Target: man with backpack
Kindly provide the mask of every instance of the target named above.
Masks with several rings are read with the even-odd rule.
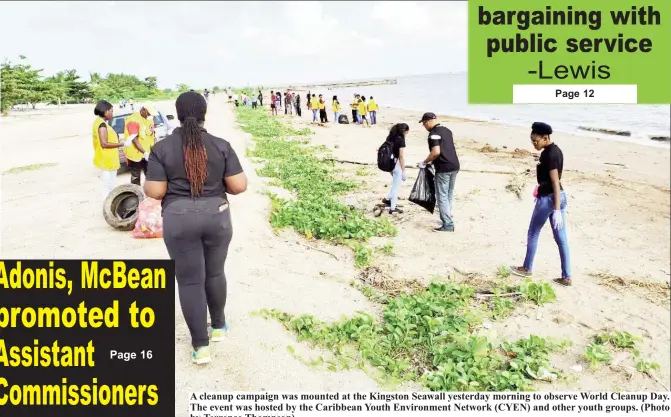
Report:
[[[400,214],[404,212],[397,207],[398,193],[401,182],[406,181],[407,177],[405,169],[404,150],[406,146],[405,138],[409,131],[409,126],[403,122],[395,125],[391,128],[388,136],[383,144],[378,149],[378,168],[383,171],[391,173],[392,177],[392,183],[387,197],[381,200],[388,208],[390,214],[396,213]]]

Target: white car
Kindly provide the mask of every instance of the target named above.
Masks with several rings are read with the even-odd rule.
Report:
[[[159,110],[157,115],[153,116],[155,134],[157,142],[161,140],[173,132],[173,131],[177,126],[170,121],[174,120],[174,115],[165,115]],[[124,132],[125,128],[125,119],[134,113],[130,112],[116,115],[116,113],[113,118],[109,123],[118,135],[120,140],[125,140],[125,136]],[[119,148],[119,156],[121,167],[119,173],[127,172],[127,166],[125,153],[123,152],[123,148]]]

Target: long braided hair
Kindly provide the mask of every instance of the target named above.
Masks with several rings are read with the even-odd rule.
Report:
[[[177,115],[182,127],[181,131],[185,170],[190,186],[191,196],[195,198],[202,195],[207,174],[207,155],[201,129],[199,123],[204,122],[207,109],[207,103],[204,97],[200,94],[196,92],[184,92],[176,99],[176,107]]]

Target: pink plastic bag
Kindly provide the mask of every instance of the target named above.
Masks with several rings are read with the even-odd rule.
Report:
[[[151,198],[147,198],[139,204],[138,211],[139,212],[135,227],[132,233],[133,238],[141,239],[158,238],[163,238],[163,236],[161,205],[161,201]]]
[[[537,185],[536,185],[533,191],[533,196],[535,200],[538,196],[538,190],[539,186]]]

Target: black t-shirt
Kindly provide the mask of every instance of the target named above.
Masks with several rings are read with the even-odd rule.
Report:
[[[392,139],[392,144],[393,154],[395,159],[398,159],[400,154],[400,149],[406,147],[405,137],[403,135],[399,135]]]
[[[557,168],[559,179],[561,180],[563,168],[563,154],[560,148],[556,144],[552,143],[543,150],[540,155],[536,170],[537,181],[539,186],[537,191],[539,196],[549,195],[553,193],[552,185],[550,175],[550,171]],[[563,189],[560,181],[560,189]]]
[[[440,155],[433,163],[436,169],[436,172],[449,172],[458,171],[460,168],[459,160],[457,156],[452,133],[449,129],[439,124],[438,124],[430,130],[428,138],[429,150],[436,146],[440,146]]]
[[[173,201],[182,198],[191,198],[190,184],[186,175],[181,132],[181,128],[176,128],[173,133],[154,145],[150,154],[146,179],[150,181],[168,181],[167,192],[161,204],[164,208]],[[218,197],[226,198],[226,186],[224,182],[224,178],[242,173],[243,169],[235,152],[227,141],[209,134],[205,129],[201,129],[207,155],[207,175],[201,197]]]

